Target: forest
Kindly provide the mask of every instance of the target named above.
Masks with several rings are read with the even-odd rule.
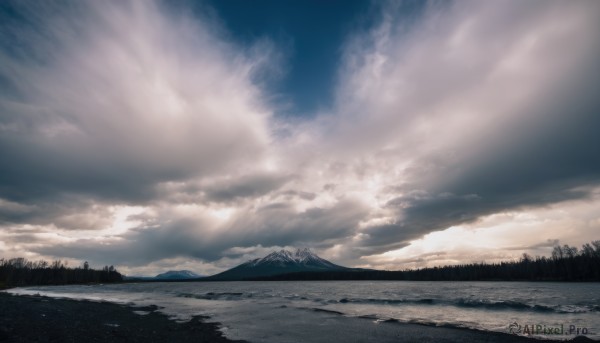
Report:
[[[34,285],[55,285],[74,284],[119,282],[123,280],[122,275],[112,266],[106,266],[99,270],[90,268],[88,262],[79,267],[71,268],[67,267],[61,260],[57,260],[50,263],[46,261],[30,261],[24,258],[13,258],[9,259],[0,259],[0,289],[4,288]]]
[[[584,245],[580,249],[566,245],[554,247],[551,257],[539,256],[534,258],[527,254],[523,254],[519,260],[496,263],[474,263],[425,268],[412,270],[389,271],[371,270],[347,270],[320,272],[301,272],[247,279],[248,280],[282,281],[287,280],[396,280],[419,281],[600,281],[600,239]]]

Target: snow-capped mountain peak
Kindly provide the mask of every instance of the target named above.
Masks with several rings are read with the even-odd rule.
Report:
[[[282,250],[273,252],[261,259],[258,259],[262,262],[290,262],[294,261],[294,257],[292,253],[290,251],[282,249]]]
[[[309,249],[307,248],[303,248],[305,249],[297,249],[294,255],[294,259],[298,262],[303,262],[313,260],[320,260],[320,258]]]
[[[334,266],[331,263],[321,258],[315,254],[308,248],[304,248],[302,249],[297,249],[294,253],[288,250],[282,249],[278,251],[274,251],[263,258],[260,258],[247,262],[254,266],[262,264],[280,264],[278,265],[297,264],[304,265],[308,264],[321,265],[327,267]]]
[[[264,276],[296,272],[307,272],[343,270],[348,268],[337,265],[319,257],[306,247],[293,252],[285,249],[274,251],[262,258],[251,260],[231,269],[213,276],[212,279],[232,280],[236,279],[240,280],[250,278]]]

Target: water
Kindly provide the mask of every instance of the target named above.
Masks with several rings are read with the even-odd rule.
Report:
[[[206,315],[223,324],[223,331],[228,338],[245,339],[255,342],[278,342],[306,340],[314,336],[306,329],[331,331],[331,327],[362,318],[361,322],[371,325],[390,319],[402,322],[439,326],[452,326],[507,333],[512,322],[521,325],[522,332],[533,326],[562,328],[563,335],[537,333],[534,337],[561,340],[574,337],[568,333],[571,326],[586,330],[589,338],[600,339],[600,283],[467,282],[407,282],[363,281],[306,281],[302,282],[200,282],[178,283],[145,283],[81,286],[28,287],[10,290],[14,294],[40,294],[49,296],[108,301],[141,305],[154,304],[163,307],[162,311],[176,320],[186,320],[195,315]],[[335,337],[340,338],[346,330],[339,330]]]

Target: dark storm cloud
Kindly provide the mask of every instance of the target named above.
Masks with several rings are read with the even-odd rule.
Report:
[[[209,224],[201,220],[175,219],[167,223],[163,223],[159,227],[155,226],[133,229],[118,237],[118,239],[100,244],[95,239],[82,239],[71,243],[61,244],[53,244],[34,248],[34,251],[45,255],[62,256],[79,259],[87,259],[91,261],[118,265],[123,263],[133,266],[141,266],[157,260],[181,256],[202,258],[212,260],[216,258],[223,247],[210,244],[207,237],[203,236],[199,229]]]
[[[438,178],[438,186],[433,190],[467,195],[462,197],[443,194],[434,198],[393,199],[388,206],[398,205],[406,200],[402,213],[402,229],[382,230],[389,231],[386,236],[401,240],[415,239],[423,233],[456,225],[472,222],[485,215],[527,207],[534,207],[576,199],[585,199],[594,186],[600,184],[600,155],[598,151],[600,136],[597,131],[600,126],[600,84],[597,79],[587,79],[588,68],[600,68],[597,60],[581,63],[581,70],[570,75],[579,82],[566,81],[545,99],[545,103],[525,110],[538,112],[537,120],[512,129],[499,141],[482,142],[486,148],[476,152],[476,158],[458,161],[453,167],[461,168],[456,173],[448,172]]]
[[[269,174],[256,174],[254,175],[245,175],[232,179],[211,182],[202,188],[206,200],[212,202],[223,202],[225,203],[246,198],[254,198],[259,197],[278,189],[286,183],[291,177],[283,175]]]
[[[352,202],[341,202],[329,208],[312,208],[299,212],[289,207],[271,207],[254,214],[242,213],[229,225],[220,228],[218,232],[210,232],[215,224],[202,218],[191,219],[187,218],[161,218],[160,225],[150,222],[149,226],[133,229],[111,241],[106,241],[100,244],[95,239],[82,239],[70,243],[42,245],[31,248],[35,252],[46,255],[67,257],[117,265],[126,261],[127,265],[136,266],[144,265],[158,260],[177,257],[190,257],[212,262],[224,257],[224,252],[230,248],[238,246],[249,247],[261,245],[265,246],[310,245],[351,235],[356,231],[359,221],[365,214],[365,210],[360,204]]]
[[[517,192],[505,192],[489,193],[481,192],[482,196],[467,195],[462,197],[446,194],[431,198],[409,199],[398,198],[391,200],[388,206],[396,210],[400,219],[396,223],[392,224],[371,227],[364,231],[368,236],[362,240],[361,244],[369,248],[365,248],[362,252],[378,253],[406,246],[409,241],[417,239],[428,233],[448,228],[452,226],[477,222],[483,216],[500,212],[547,205],[569,200],[585,198],[589,193],[584,190],[574,190],[574,188],[588,183],[561,184],[561,180],[549,179],[547,187],[537,189],[532,187],[524,187]],[[489,179],[485,186],[494,185],[494,182],[511,182],[511,179]],[[467,191],[479,190],[471,185]]]
[[[312,207],[300,212],[290,206],[267,206],[252,214],[240,215],[231,225],[231,232],[235,232],[236,236],[245,237],[242,242],[251,241],[245,246],[252,246],[260,244],[264,246],[309,245],[323,241],[343,239],[354,234],[358,228],[358,223],[368,214],[368,209],[361,203],[354,201],[347,200],[338,202],[334,205],[329,207]]]
[[[367,142],[403,144],[414,148],[411,163],[400,186],[388,185],[387,190],[403,194],[387,202],[386,208],[394,210],[397,218],[391,223],[367,228],[360,244],[364,252],[381,253],[430,233],[457,225],[475,222],[484,216],[504,211],[532,208],[577,199],[586,199],[600,183],[600,136],[597,132],[600,122],[600,80],[590,71],[600,69],[600,43],[595,32],[600,32],[600,26],[591,13],[600,14],[600,6],[593,2],[562,3],[552,2],[528,6],[516,16],[517,6],[476,4],[470,11],[460,4],[455,5],[446,18],[420,26],[423,30],[396,43],[397,33],[380,33],[374,39],[379,46],[364,63],[378,75],[360,74],[358,80],[366,84],[371,77],[376,91],[399,94],[396,99],[368,93],[363,100],[380,107],[380,117],[371,124],[376,135],[365,131]],[[437,124],[425,136],[415,135],[409,130],[421,117]],[[396,139],[385,131],[397,129]],[[417,95],[403,101],[403,93]],[[428,55],[428,51],[438,51],[438,55]],[[422,117],[415,115],[423,109]],[[437,31],[445,26],[447,31]],[[405,138],[397,132],[405,132]]]
[[[212,37],[211,23],[198,17],[193,23],[186,15],[151,3],[112,2],[108,3],[76,2],[66,7],[54,2],[35,3],[3,2],[0,13],[3,24],[0,33],[0,161],[0,197],[26,204],[52,201],[66,194],[79,194],[115,202],[142,203],[157,197],[156,184],[169,181],[180,181],[232,167],[249,156],[259,160],[267,138],[266,113],[261,109],[259,92],[250,82],[248,69],[254,68],[256,63],[235,52],[232,47]],[[222,114],[219,106],[225,103],[231,105],[226,117]],[[238,92],[234,100],[224,94],[224,90]]]
[[[302,191],[291,190],[287,190],[279,193],[278,195],[282,195],[286,197],[287,198],[292,199],[293,197],[297,197],[304,200],[313,200],[315,199],[317,195],[315,193]]]
[[[25,205],[13,202],[4,201],[0,201],[0,224],[9,225],[25,224],[42,226],[47,225],[54,225],[57,229],[72,230],[98,230],[104,228],[111,223],[111,219],[112,213],[106,203],[99,203],[83,197],[58,197],[52,202],[42,202],[38,201],[33,205]]]

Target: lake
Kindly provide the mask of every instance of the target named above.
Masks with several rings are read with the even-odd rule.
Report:
[[[18,294],[40,294],[45,296],[108,301],[127,304],[145,305],[154,304],[162,307],[161,311],[171,316],[175,320],[185,320],[194,315],[206,315],[223,324],[223,331],[228,338],[244,339],[254,342],[277,342],[318,341],[315,337],[328,337],[322,333],[335,331],[335,337],[342,341],[356,339],[357,332],[342,329],[344,325],[375,325],[394,321],[427,325],[458,327],[507,333],[511,330],[535,337],[562,340],[575,337],[576,330],[591,338],[600,339],[600,283],[472,282],[347,281],[304,281],[300,282],[196,282],[115,284],[84,286],[78,285],[16,288],[8,291]],[[386,334],[393,342],[394,329],[379,329],[380,341],[386,341]]]

